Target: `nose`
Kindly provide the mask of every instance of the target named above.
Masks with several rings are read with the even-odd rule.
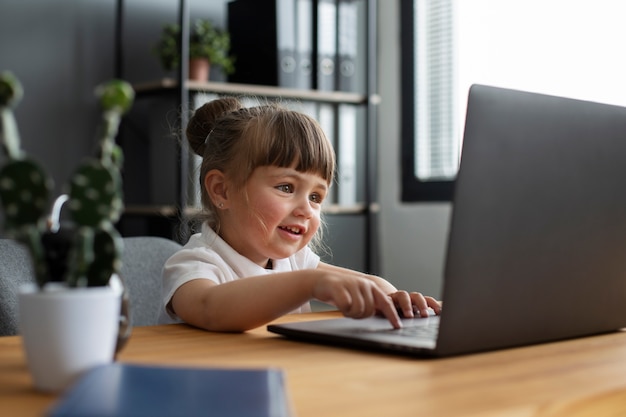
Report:
[[[301,197],[297,199],[296,205],[294,209],[294,215],[301,217],[308,218],[306,219],[313,217],[314,211],[309,200],[308,196],[304,196],[306,197]]]

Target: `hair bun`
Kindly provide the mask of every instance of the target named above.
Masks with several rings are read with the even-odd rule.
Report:
[[[211,101],[204,104],[195,111],[187,126],[186,135],[191,148],[198,156],[204,156],[205,144],[207,137],[215,127],[217,123],[224,115],[242,108],[242,104],[236,97],[223,97]]]

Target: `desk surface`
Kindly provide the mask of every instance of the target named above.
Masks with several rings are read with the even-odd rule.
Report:
[[[340,416],[344,417],[417,416],[546,416],[626,416],[626,332],[522,348],[443,359],[420,359],[295,342],[267,332],[264,327],[242,334],[211,333],[179,324],[135,328],[130,340],[119,356],[118,361],[133,363],[235,367],[279,367],[285,371],[288,389],[297,416]],[[20,337],[0,337],[0,416],[41,416],[56,399],[54,395],[41,394],[34,390],[26,365]],[[332,317],[338,313],[327,312],[287,316],[277,321],[307,320]]]

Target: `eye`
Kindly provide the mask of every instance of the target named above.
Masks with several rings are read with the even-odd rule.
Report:
[[[293,185],[289,184],[282,184],[275,187],[275,188],[285,193],[292,193],[294,192],[294,188]]]
[[[311,202],[318,204],[320,204],[322,203],[324,198],[321,194],[317,193],[312,193],[309,198]]]

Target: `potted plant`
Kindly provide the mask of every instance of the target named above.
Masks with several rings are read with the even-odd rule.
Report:
[[[190,71],[189,78],[204,81],[208,80],[210,65],[221,66],[224,72],[230,75],[234,70],[234,57],[229,55],[230,47],[230,34],[225,30],[215,27],[209,20],[197,19],[190,28],[189,41],[189,65]],[[165,24],[160,39],[153,50],[159,58],[164,69],[171,70],[178,68],[180,64],[180,26],[176,24]],[[202,66],[202,74],[197,76],[192,72],[198,66]]]
[[[19,133],[12,111],[24,94],[20,83],[10,72],[0,73],[0,137],[7,159],[0,169],[0,199],[6,235],[26,245],[34,265],[35,283],[19,293],[19,321],[28,363],[37,388],[48,391],[55,391],[63,388],[88,367],[112,360],[120,328],[120,316],[123,287],[119,278],[122,238],[113,226],[123,209],[120,167],[122,162],[121,148],[115,144],[115,138],[122,115],[132,106],[134,90],[126,82],[114,80],[97,88],[96,92],[103,110],[103,120],[97,156],[86,160],[78,166],[70,182],[67,197],[67,207],[74,225],[69,232],[60,233],[49,228],[46,220],[52,181],[37,162],[28,157],[20,147]],[[77,325],[76,334],[72,333],[72,325]]]

